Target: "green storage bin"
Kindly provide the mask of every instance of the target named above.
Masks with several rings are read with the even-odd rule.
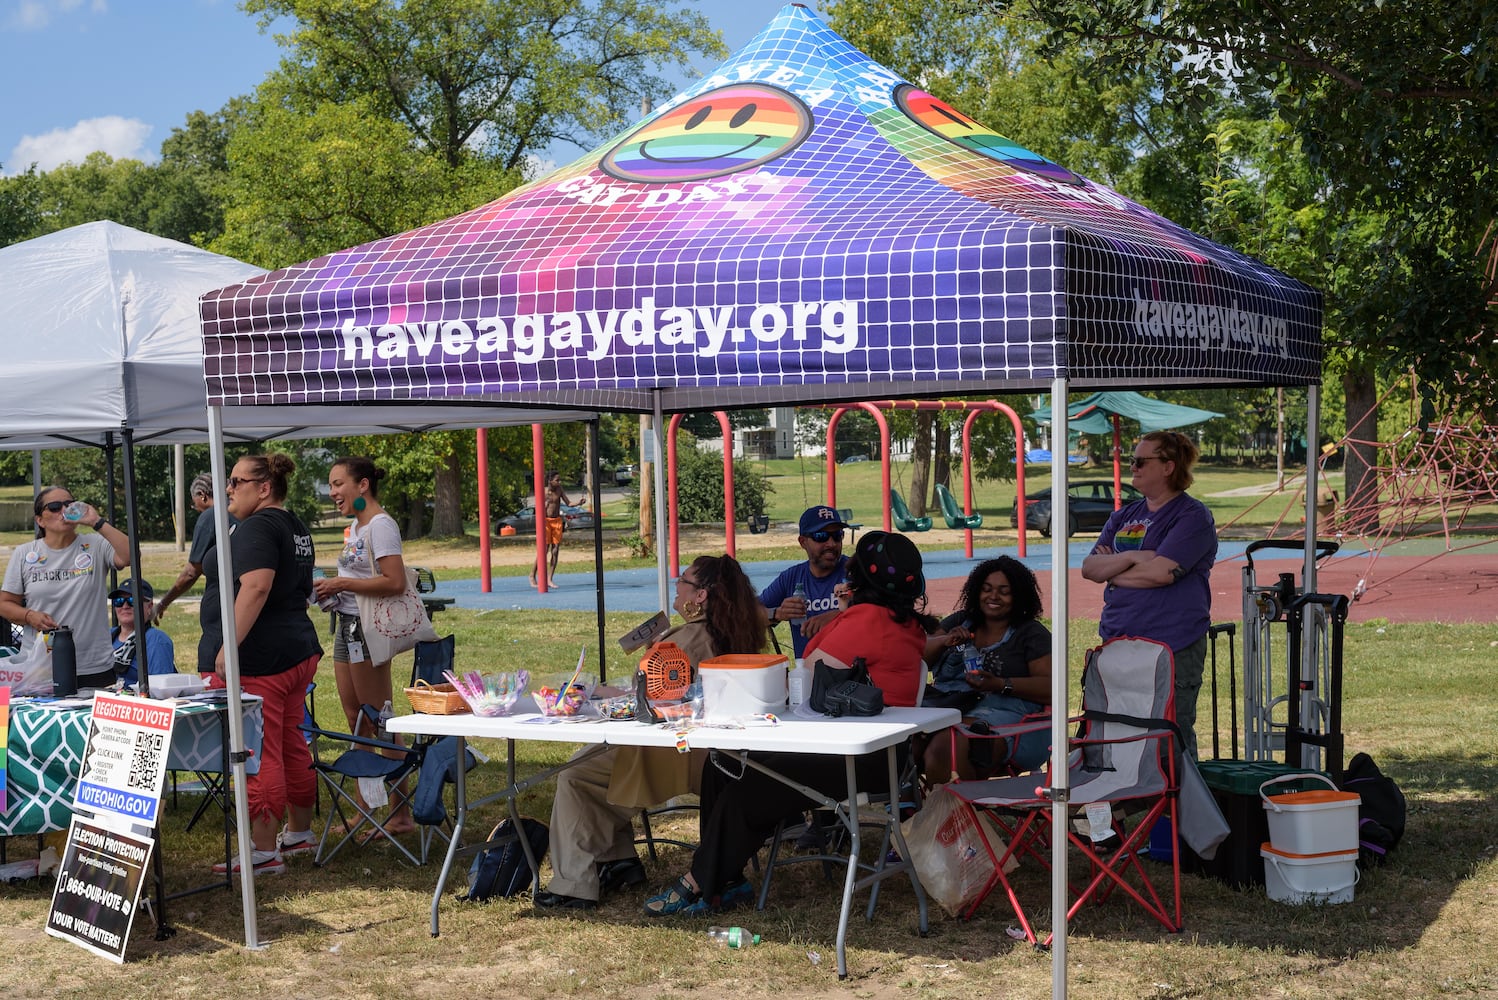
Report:
[[[1320,772],[1275,761],[1247,761],[1220,759],[1200,761],[1198,767],[1206,784],[1212,789],[1234,795],[1246,795],[1257,798],[1263,782],[1296,773],[1317,776],[1303,781],[1288,781],[1275,785],[1272,791],[1276,794],[1325,788],[1327,776]]]
[[[1303,782],[1287,781],[1276,784],[1272,790],[1275,794],[1327,787],[1317,776],[1319,772],[1274,761],[1214,760],[1199,761],[1198,768],[1229,824],[1230,833],[1210,860],[1200,859],[1182,845],[1182,870],[1207,874],[1237,888],[1264,884],[1264,863],[1260,851],[1261,845],[1269,840],[1268,821],[1258,792],[1265,781],[1292,774],[1307,774]]]

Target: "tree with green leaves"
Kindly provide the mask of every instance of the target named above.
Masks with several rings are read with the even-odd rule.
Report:
[[[32,164],[14,176],[0,176],[0,246],[7,246],[42,234],[43,206],[42,179]]]
[[[80,163],[67,163],[41,173],[33,166],[13,177],[0,178],[0,247],[93,221],[107,219],[149,233],[196,246],[207,246],[223,229],[222,189],[227,176],[226,147],[241,106],[237,99],[215,115],[195,110],[162,144],[160,161],[151,165],[135,159],[115,159],[102,152],[91,153]]]
[[[323,105],[369,100],[371,112],[405,127],[416,147],[454,168],[475,155],[513,172],[523,170],[528,160],[558,140],[582,144],[637,117],[642,100],[653,101],[674,92],[658,68],[669,65],[688,67],[696,55],[723,55],[722,41],[703,16],[668,4],[626,0],[247,0],[242,6],[266,25],[281,17],[296,24],[282,39],[288,56],[262,90],[262,98],[305,113]]]
[[[1417,0],[1384,0],[1372,5],[1319,0],[1266,4],[1237,0],[1177,0],[1171,3],[1101,0],[976,0],[997,31],[1017,22],[1046,31],[1045,55],[1064,58],[1081,50],[1094,54],[1093,72],[1102,80],[1128,77],[1145,65],[1157,72],[1161,104],[1177,116],[1198,118],[1227,99],[1261,108],[1282,135],[1260,164],[1297,152],[1310,168],[1316,192],[1297,233],[1303,263],[1284,268],[1325,291],[1328,342],[1339,352],[1349,426],[1374,427],[1377,386],[1409,368],[1422,378],[1429,408],[1473,412],[1491,424],[1498,416],[1498,342],[1492,335],[1498,286],[1484,267],[1493,251],[1498,205],[1492,151],[1498,147],[1498,80],[1490,71],[1498,52],[1492,6],[1482,0],[1455,0],[1437,7]],[[1346,466],[1350,500],[1377,488],[1364,477],[1372,457],[1356,450]]]
[[[286,20],[292,27],[278,38],[287,53],[238,122],[228,147],[225,230],[212,249],[267,267],[279,267],[441,220],[498,198],[524,180],[553,141],[592,142],[638,117],[640,105],[670,93],[660,68],[688,65],[697,54],[721,55],[722,43],[702,15],[639,0],[246,0],[242,7],[266,26]],[[460,532],[465,508],[460,486],[472,480],[472,434],[454,433],[395,440],[381,450],[389,466],[424,470],[434,478],[434,533]],[[524,433],[527,438],[494,469],[504,491],[522,494],[529,464],[528,431],[514,430],[490,435],[491,443]],[[424,505],[415,505],[407,516],[420,519]]]

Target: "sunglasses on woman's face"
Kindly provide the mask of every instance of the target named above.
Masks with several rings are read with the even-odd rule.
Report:
[[[111,598],[111,603],[114,608],[128,607],[133,608],[134,604],[133,596],[118,596]]]
[[[830,540],[841,541],[845,533],[840,529],[834,529],[832,530],[820,530],[812,533],[807,536],[815,543],[820,544],[826,543]]]
[[[52,513],[56,513],[61,511],[74,501],[59,501],[53,500],[42,505],[41,510]]]

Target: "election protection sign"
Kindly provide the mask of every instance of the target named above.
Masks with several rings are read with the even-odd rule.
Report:
[[[113,695],[96,694],[74,808],[108,821],[108,816],[118,816],[133,824],[154,825],[158,815],[175,715],[175,704]]]
[[[75,818],[70,828],[67,846],[61,863],[46,927],[47,934],[70,940],[89,951],[122,964],[153,844],[149,838],[113,829],[85,819]]]

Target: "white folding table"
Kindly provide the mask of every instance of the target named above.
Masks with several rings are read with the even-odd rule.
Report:
[[[961,715],[954,709],[888,708],[879,717],[808,719],[790,715],[775,725],[753,724],[740,728],[701,726],[684,730],[686,748],[725,751],[769,776],[801,790],[834,812],[849,830],[849,854],[836,945],[838,976],[847,977],[845,943],[854,889],[869,885],[874,893],[880,881],[894,875],[907,874],[917,895],[921,933],[927,931],[927,899],[910,863],[898,822],[899,783],[895,749],[916,734],[934,732],[958,724]],[[439,935],[439,905],[461,846],[467,811],[504,798],[517,830],[520,819],[515,799],[526,790],[551,778],[587,755],[521,779],[516,774],[515,743],[524,740],[590,744],[601,749],[608,746],[677,747],[683,734],[676,727],[628,721],[548,722],[531,707],[529,711],[511,716],[488,718],[471,715],[407,715],[389,719],[389,731],[431,737],[455,736],[460,742],[455,760],[463,760],[466,739],[486,738],[506,741],[507,787],[469,804],[464,769],[456,767],[456,821],[431,904],[431,934]],[[871,819],[889,824],[902,861],[889,862],[882,858],[871,875],[859,880],[860,821],[856,758],[883,749],[888,755],[889,804]],[[838,755],[846,761],[847,799],[838,802],[773,771],[773,761],[756,761],[739,752]],[[531,856],[526,837],[518,838],[523,850]],[[535,858],[530,858],[533,871],[539,871]]]

